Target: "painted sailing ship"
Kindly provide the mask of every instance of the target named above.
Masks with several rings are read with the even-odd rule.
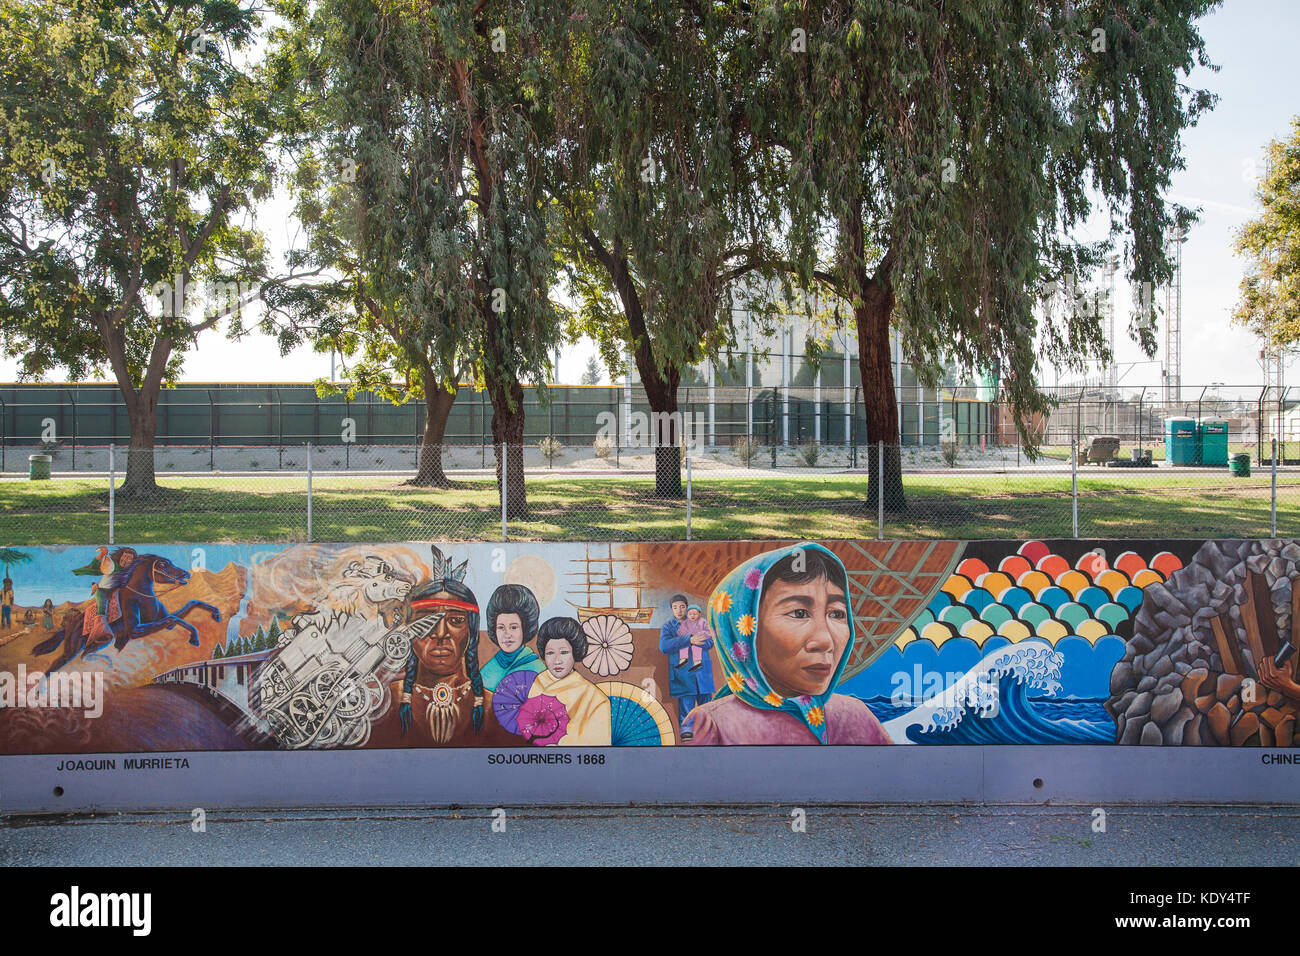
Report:
[[[592,556],[592,545],[587,543],[585,559],[575,559],[572,563],[584,566],[583,570],[566,572],[570,576],[583,578],[586,594],[586,605],[569,602],[576,609],[579,620],[584,622],[593,617],[601,615],[614,615],[629,625],[649,625],[655,608],[642,606],[641,561],[639,555],[635,558],[613,558],[613,544],[606,545],[606,555]],[[631,606],[617,606],[616,592],[635,592],[635,600]],[[632,580],[618,580],[615,568],[624,565],[633,565]],[[602,597],[607,603],[596,603]]]

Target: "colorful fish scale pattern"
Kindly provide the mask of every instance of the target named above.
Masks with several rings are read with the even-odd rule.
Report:
[[[915,639],[925,639],[938,646],[951,637],[963,636],[981,645],[995,634],[1013,643],[1032,637],[1045,639],[1053,644],[1065,637],[1078,636],[1092,643],[1108,635],[1116,635],[1141,604],[1143,589],[1152,583],[1163,582],[1183,565],[1178,557],[1166,551],[1153,555],[1149,561],[1133,551],[1125,551],[1110,561],[1100,552],[1085,553],[1074,565],[1040,541],[1025,542],[1015,554],[1002,558],[995,570],[976,557],[963,560],[924,610],[918,614],[896,644],[900,647]]]

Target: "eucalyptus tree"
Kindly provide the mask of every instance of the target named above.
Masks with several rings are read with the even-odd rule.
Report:
[[[294,302],[294,330],[323,349],[337,350],[343,358],[349,398],[365,389],[396,404],[422,399],[427,415],[414,485],[449,486],[442,462],[446,426],[459,383],[474,375],[475,363],[469,347],[478,313],[463,277],[470,275],[465,252],[473,246],[476,223],[472,208],[448,168],[462,150],[453,107],[426,69],[436,38],[415,11],[381,3],[327,0],[323,4],[298,6],[291,14],[286,68],[298,77],[310,104],[292,180],[297,218],[304,228],[307,243],[295,253],[305,262],[326,269],[336,282]],[[339,393],[340,385],[319,381],[316,388],[321,395]]]
[[[0,335],[6,355],[18,357],[22,376],[40,378],[62,367],[75,379],[108,367],[124,399],[131,430],[124,496],[156,493],[153,450],[160,389],[179,374],[183,358],[202,334],[228,317],[235,335],[247,327],[242,311],[259,297],[267,309],[260,321],[270,329],[279,304],[302,274],[273,267],[264,237],[251,224],[252,211],[273,189],[278,142],[300,120],[294,93],[266,63],[265,6],[228,0],[170,0],[165,4],[106,3],[101,0],[0,0]],[[207,286],[206,302],[194,295],[199,284]]]
[[[609,367],[618,368],[627,352],[635,364],[652,413],[657,496],[681,496],[678,390],[685,369],[712,358],[734,337],[732,317],[738,282],[761,288],[779,276],[774,235],[779,223],[780,158],[765,131],[762,97],[767,93],[757,81],[747,3],[573,0],[571,60],[562,71],[569,80],[558,100],[559,127],[552,189],[563,211],[579,331],[595,339]],[[776,299],[760,294],[758,308],[771,309]]]
[[[425,394],[446,403],[467,360],[492,402],[498,481],[506,464],[508,511],[513,517],[526,514],[522,450],[524,431],[523,381],[543,382],[563,322],[549,294],[560,270],[555,237],[557,219],[540,181],[545,144],[552,140],[551,74],[546,68],[564,25],[559,10],[544,0],[477,0],[473,4],[419,0],[328,0],[330,68],[339,72],[333,139],[334,159],[356,170],[356,312],[362,322],[357,333],[372,343],[370,359],[407,366]]]
[[[985,0],[958,4],[929,0],[842,0],[783,3],[767,0],[757,7],[755,39],[771,67],[766,89],[776,115],[772,132],[791,154],[790,202],[792,257],[803,284],[823,283],[851,305],[857,334],[868,440],[890,446],[885,476],[878,475],[872,456],[871,501],[883,476],[886,506],[903,508],[898,413],[890,351],[891,329],[922,383],[933,384],[945,354],[965,369],[994,370],[1025,442],[1034,445],[1024,423],[1048,403],[1035,384],[1040,358],[1070,367],[1105,350],[1099,311],[1075,310],[1060,322],[1039,323],[1035,311],[1050,282],[1086,279],[1122,239],[1127,275],[1138,290],[1167,281],[1172,271],[1163,246],[1167,232],[1190,221],[1190,212],[1166,205],[1171,174],[1182,167],[1181,133],[1213,104],[1213,97],[1184,84],[1194,64],[1209,65],[1195,20],[1217,5],[1216,0],[1167,3],[1160,0]],[[1109,217],[1108,237],[1095,243],[1076,240],[1077,228],[1095,212]],[[1132,330],[1149,352],[1155,348],[1153,323],[1141,317]]]

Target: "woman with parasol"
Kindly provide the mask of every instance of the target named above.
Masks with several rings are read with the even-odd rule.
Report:
[[[587,639],[579,622],[571,618],[552,618],[542,625],[537,637],[538,649],[547,668],[532,683],[527,699],[516,717],[520,733],[539,745],[556,744],[563,746],[611,746],[612,733],[610,700],[598,687],[575,670],[575,664],[587,654]]]
[[[518,672],[526,671],[534,675],[546,669],[537,654],[528,646],[537,635],[540,613],[538,602],[529,588],[517,584],[505,584],[496,588],[488,602],[486,612],[489,639],[498,647],[498,652],[482,667],[482,678],[485,689],[494,692],[503,678]]]
[[[756,555],[733,570],[716,588],[709,603],[709,620],[716,635],[726,683],[715,699],[692,710],[682,729],[692,745],[890,744],[890,739],[868,707],[854,697],[832,693],[853,647],[854,626],[847,598],[847,574],[838,557],[818,544],[805,543]]]

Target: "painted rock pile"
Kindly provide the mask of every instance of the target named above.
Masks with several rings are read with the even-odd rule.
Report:
[[[1291,635],[1291,585],[1300,572],[1300,545],[1289,541],[1207,541],[1187,567],[1173,574],[1167,583],[1148,587],[1124,656],[1112,671],[1107,709],[1117,720],[1117,742],[1124,744],[1292,746],[1298,704],[1256,682],[1258,673],[1242,617],[1248,570],[1260,575],[1267,587],[1271,606],[1258,612],[1272,615],[1282,639]],[[1240,662],[1224,664],[1212,626],[1215,619],[1231,624],[1223,630]]]
[[[980,646],[995,636],[1012,643],[1034,636],[1054,643],[1073,634],[1093,642],[1108,635],[1129,636],[1132,616],[1142,602],[1145,587],[1162,583],[1183,565],[1176,555],[1161,551],[1149,561],[1129,550],[1110,560],[1097,550],[1083,555],[1073,564],[1038,540],[1024,543],[1016,554],[1003,558],[994,570],[977,557],[962,561],[927,607],[913,621],[900,643],[916,639],[929,640],[938,646],[951,637],[967,637]]]

